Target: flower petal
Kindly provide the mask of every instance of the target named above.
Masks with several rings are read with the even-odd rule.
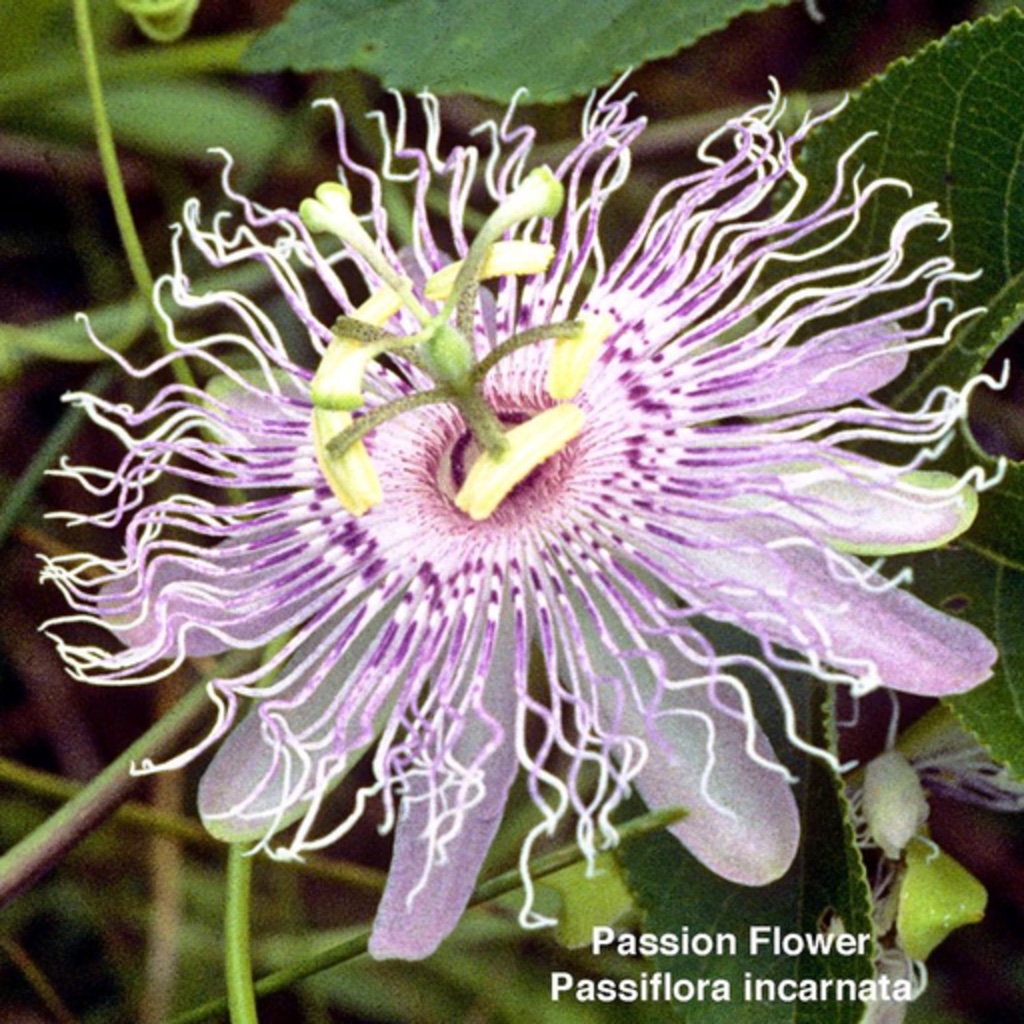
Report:
[[[515,744],[507,730],[514,729],[516,690],[511,674],[500,673],[492,666],[488,681],[488,714],[505,727],[506,733],[478,769],[482,795],[477,803],[463,811],[455,833],[439,850],[431,833],[437,823],[432,802],[437,796],[429,776],[411,776],[402,803],[388,878],[373,927],[368,951],[374,958],[416,960],[429,956],[456,926],[468,904],[487,853],[497,831],[518,766]],[[493,737],[478,720],[471,720],[456,746],[458,759],[464,764],[473,763]]]
[[[611,733],[631,735],[643,741],[648,755],[634,781],[650,808],[683,807],[688,815],[671,830],[696,857],[717,873],[741,884],[764,885],[780,877],[789,868],[799,843],[800,821],[788,773],[777,761],[768,740],[730,685],[709,683],[705,668],[695,664],[678,637],[679,626],[647,619],[656,608],[655,595],[641,613],[620,601],[615,608],[611,588],[600,594],[596,572],[592,578],[578,577],[590,600],[586,610],[580,602],[580,639],[588,651],[603,716]],[[574,606],[585,598],[581,591],[573,600]],[[659,589],[658,598],[674,599]]]
[[[865,556],[882,556],[928,550],[952,541],[968,529],[976,517],[978,506],[976,491],[951,474],[937,471],[911,471],[894,478],[880,465],[875,479],[872,465],[852,462],[835,468],[775,467],[788,495],[785,500],[767,504],[773,513],[802,526],[837,550]]]
[[[372,661],[380,621],[392,611],[386,604],[383,613],[366,619],[354,634],[347,627],[352,618],[327,623],[311,633],[285,662],[273,693],[263,688],[259,703],[228,733],[200,780],[198,810],[208,832],[227,842],[246,842],[268,838],[303,817],[337,786],[376,737],[398,698],[399,686]]]
[[[305,811],[307,803],[296,801],[286,808],[288,784],[282,761],[275,757],[275,745],[265,736],[259,714],[254,710],[235,726],[219,747],[200,780],[197,800],[200,817],[206,829],[215,837],[226,842],[251,842],[263,838],[270,828],[277,830],[295,822]]]
[[[748,726],[714,705],[705,688],[674,692],[662,702],[648,742],[649,758],[635,783],[650,807],[683,806],[688,815],[671,830],[700,861],[720,876],[743,885],[765,885],[782,876],[789,869],[799,844],[800,824],[796,803],[786,774],[761,762],[775,760],[767,739],[755,724],[748,734]],[[755,762],[747,748],[752,744],[760,759]],[[636,727],[642,736],[645,726],[638,721]]]
[[[752,382],[752,390],[769,401],[750,411],[754,417],[775,416],[838,407],[864,398],[896,378],[904,371],[908,361],[908,353],[897,346],[901,339],[900,334],[882,327],[861,326],[822,333],[798,346],[788,347],[774,354],[770,360],[758,368],[756,381]]]
[[[166,557],[153,560],[145,578],[118,578],[102,588],[97,603],[104,621],[126,647],[144,649],[154,646],[154,659],[169,656],[178,648],[190,657],[204,657],[258,644],[258,638],[269,631],[272,636],[289,609],[279,603],[267,606],[265,613],[256,614],[262,605],[252,597],[266,583],[274,585],[279,572],[260,573],[251,571],[251,555],[248,569],[239,554],[236,558],[237,542],[227,541],[207,549],[195,547],[195,558]],[[230,641],[215,634],[220,629],[232,636]]]
[[[821,660],[856,677],[865,691],[882,685],[904,692],[933,696],[958,693],[972,688],[990,677],[998,652],[983,633],[970,624],[934,609],[865,565],[781,534],[779,524],[767,524],[752,515],[742,525],[745,541],[736,528],[735,543],[726,549],[679,549],[680,559],[698,570],[708,608],[722,608],[722,614],[754,634],[768,637],[783,647],[815,652]],[[715,593],[728,593],[726,608]]]

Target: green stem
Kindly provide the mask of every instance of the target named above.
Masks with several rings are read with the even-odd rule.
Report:
[[[495,458],[500,457],[508,450],[508,443],[500,421],[490,406],[476,387],[472,385],[464,390],[458,390],[455,401],[468,427],[482,448]]]
[[[76,314],[60,316],[26,326],[0,323],[0,344],[4,351],[3,360],[22,363],[29,359],[43,359],[62,362],[80,362],[85,363],[107,361],[108,353],[92,344]],[[134,293],[130,299],[99,308],[88,314],[91,326],[108,347],[120,352],[132,344],[146,329],[149,319],[148,303]]]
[[[417,392],[377,407],[363,416],[353,420],[352,424],[329,440],[325,446],[327,454],[333,458],[341,457],[350,447],[380,425],[397,416],[422,406],[454,401],[448,389],[435,388],[427,391]]]
[[[148,264],[135,226],[118,160],[112,131],[105,105],[88,0],[73,0],[76,29],[93,116],[99,154],[106,184],[122,243],[137,290],[146,298],[150,305],[152,319],[166,351],[173,351],[164,323],[154,304],[154,279]],[[173,364],[175,376],[181,384],[195,387],[195,383],[188,365],[183,360],[175,360]]]
[[[495,365],[514,351],[551,338],[572,338],[578,336],[584,327],[577,321],[562,321],[530,328],[508,338],[493,349],[474,367],[471,378],[474,383],[479,383]]]
[[[208,851],[223,849],[223,842],[215,838],[194,819],[165,811],[142,802],[126,801],[118,807],[110,822],[125,830],[171,837],[192,847]],[[45,772],[30,768],[0,756],[0,786],[49,802],[63,803],[77,796],[83,788],[82,784]],[[353,886],[378,895],[384,888],[385,873],[363,865],[338,859],[311,856],[301,860],[283,862],[282,866],[299,874],[338,885]]]
[[[130,210],[103,95],[88,0],[73,0],[77,37],[84,68],[87,90],[90,98],[100,158],[117,225],[133,277],[140,292],[148,297],[153,291],[153,277],[146,261]]]
[[[252,971],[250,945],[250,920],[252,856],[246,855],[242,846],[237,844],[230,846],[227,873],[227,894],[225,928],[225,974],[230,1024],[257,1024],[258,1019],[252,981]]]
[[[145,758],[158,759],[179,744],[208,711],[210,704],[204,685],[196,685],[176,706],[43,824],[0,858],[0,907],[26,889],[47,872],[121,804],[127,795],[138,784],[138,778],[130,773],[130,765]]]
[[[370,934],[367,930],[297,964],[262,978],[253,985],[256,996],[265,996],[284,989],[305,978],[340,965],[367,952]],[[621,844],[671,826],[685,817],[685,811],[679,808],[667,808],[640,816],[617,828]],[[477,886],[468,905],[475,906],[515,891],[523,885],[520,870],[516,869],[497,876]],[[537,859],[531,867],[531,878],[538,879],[584,860],[584,856],[575,843]],[[173,1018],[168,1024],[201,1024],[224,1014],[228,1006],[227,999],[215,999]]]

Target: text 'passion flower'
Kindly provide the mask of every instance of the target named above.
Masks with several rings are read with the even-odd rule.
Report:
[[[882,573],[878,556],[936,547],[961,533],[973,519],[978,482],[926,469],[965,410],[965,393],[937,387],[915,411],[897,411],[871,396],[902,373],[913,350],[946,344],[957,321],[942,290],[959,276],[946,256],[911,263],[906,239],[948,231],[933,204],[911,206],[892,224],[887,246],[852,262],[839,254],[882,190],[910,190],[893,178],[863,183],[853,149],[840,161],[828,199],[813,205],[794,153],[815,122],[782,136],[780,98],[726,125],[701,147],[699,169],[663,187],[619,253],[601,249],[602,210],[629,175],[630,145],[645,125],[614,92],[590,101],[579,145],[555,167],[529,169],[534,133],[507,118],[480,129],[485,144],[442,151],[437,101],[423,97],[426,145],[413,146],[402,106],[379,173],[357,160],[336,107],[341,180],[323,185],[295,211],[265,208],[223,184],[232,208],[204,224],[193,201],[174,237],[174,270],[157,285],[162,305],[209,312],[214,333],[194,339],[173,336],[174,352],[139,370],[111,352],[132,377],[152,380],[173,360],[188,360],[202,388],[160,384],[142,409],[79,393],[71,398],[126,446],[114,471],[64,465],[59,471],[113,502],[108,513],[67,518],[124,530],[123,558],[68,555],[48,560],[43,576],[59,585],[74,613],[48,624],[73,675],[92,683],[133,685],[166,676],[191,656],[266,649],[258,667],[208,683],[218,719],[205,739],[161,768],[179,766],[216,747],[199,789],[200,814],[213,835],[291,857],[335,843],[375,800],[394,835],[393,861],[370,943],[376,957],[425,957],[453,928],[464,909],[518,774],[538,813],[521,851],[525,874],[535,843],[569,821],[587,858],[617,839],[610,815],[635,788],[650,805],[687,808],[674,833],[708,867],[739,884],[763,885],[788,870],[800,832],[790,779],[755,719],[752,680],[782,708],[790,741],[802,747],[781,673],[795,671],[863,693],[880,686],[933,696],[964,691],[989,676],[996,651],[973,626],[930,608]],[[285,302],[273,311],[234,290],[193,291],[183,265],[187,241],[216,269],[262,264]],[[413,212],[399,247],[384,201],[384,188],[405,187]],[[368,779],[344,801],[324,799],[365,755]],[[722,624],[742,629],[755,643],[743,651],[717,649],[711,637]],[[886,465],[857,452],[861,441],[884,442],[906,457]],[[83,628],[102,630],[104,642],[83,643]],[[523,924],[544,923],[527,900]]]

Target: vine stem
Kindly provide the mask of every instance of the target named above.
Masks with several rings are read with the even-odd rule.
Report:
[[[154,296],[154,279],[145,256],[129,205],[104,98],[88,0],[73,0],[76,34],[81,55],[92,112],[99,155],[106,185],[121,240],[136,287],[149,303],[152,319],[165,350],[173,350],[165,324],[155,305]],[[179,384],[195,387],[195,382],[187,363],[177,359],[172,365]]]
[[[179,743],[212,707],[204,685],[195,685],[176,706],[43,824],[0,857],[0,906],[27,888],[51,869],[74,846],[120,805],[139,780],[129,772],[131,764],[144,758],[158,758]]]
[[[61,453],[65,452],[85,418],[85,412],[79,408],[73,407],[63,412],[59,421],[20,477],[9,487],[0,503],[0,546],[4,543],[21,518],[25,508],[36,492],[46,472],[50,469]],[[108,385],[112,377],[112,367],[106,366],[91,374],[84,389],[94,393],[102,393]]]
[[[367,952],[370,932],[366,930],[300,962],[259,979],[252,987],[257,996],[264,996],[287,988],[301,980],[349,961]],[[685,817],[685,809],[673,807],[647,813],[617,827],[619,843],[625,843],[671,826]],[[522,888],[523,880],[519,869],[512,869],[477,885],[468,905],[472,907]],[[535,880],[582,861],[585,857],[575,843],[536,859],[531,866],[531,877]],[[230,1004],[222,997],[203,1004],[173,1018],[168,1024],[199,1024],[222,1017]]]
[[[192,848],[206,850],[222,850],[224,843],[212,836],[197,820],[147,804],[128,800],[117,807],[112,817],[113,826],[135,833],[144,833],[169,837]],[[310,856],[303,860],[283,862],[282,866],[301,875],[326,881],[336,885],[352,886],[379,895],[384,887],[386,876],[379,870],[341,859]],[[82,784],[36,769],[32,769],[0,756],[0,789],[7,788],[41,800],[63,802],[74,798],[83,788]]]
[[[225,977],[230,1024],[258,1024],[255,994],[253,989],[250,938],[251,882],[253,859],[240,844],[234,844],[229,849],[227,875],[225,927]]]

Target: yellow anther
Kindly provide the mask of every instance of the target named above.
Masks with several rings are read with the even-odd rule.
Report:
[[[375,326],[382,326],[402,308],[402,301],[397,293],[385,285],[374,292],[354,311],[354,318]]]
[[[332,491],[344,508],[354,516],[361,516],[381,502],[383,497],[381,485],[362,441],[357,441],[351,445],[339,456],[331,456],[327,450],[327,443],[352,424],[352,416],[347,412],[314,409],[312,418],[313,440],[318,464]]]
[[[364,403],[362,392],[362,381],[367,364],[374,354],[373,349],[366,344],[346,337],[334,337],[324,355],[311,384],[311,396],[314,407],[321,410],[348,411],[360,408]]]
[[[550,408],[506,432],[507,449],[500,455],[481,453],[472,466],[456,498],[456,506],[471,518],[478,521],[488,518],[515,487],[540,465],[563,448],[581,432],[585,417],[582,409],[570,403]]]
[[[546,270],[554,257],[554,248],[552,244],[515,240],[497,241],[491,246],[479,272],[479,279],[483,280],[508,275],[528,275],[540,273]],[[427,279],[424,293],[429,300],[442,301],[448,298],[464,261],[455,261]]]
[[[311,397],[315,407],[328,410],[352,410],[360,408],[364,403],[362,392],[362,381],[367,363],[380,352],[364,341],[336,334],[325,353],[312,382]],[[401,308],[401,299],[391,288],[382,286],[354,311],[354,319],[373,326],[381,326]]]
[[[581,332],[575,336],[556,339],[553,350],[547,378],[547,389],[552,398],[561,401],[569,400],[577,395],[603,343],[615,329],[615,319],[605,314],[600,316],[582,316],[578,318],[582,326]]]

